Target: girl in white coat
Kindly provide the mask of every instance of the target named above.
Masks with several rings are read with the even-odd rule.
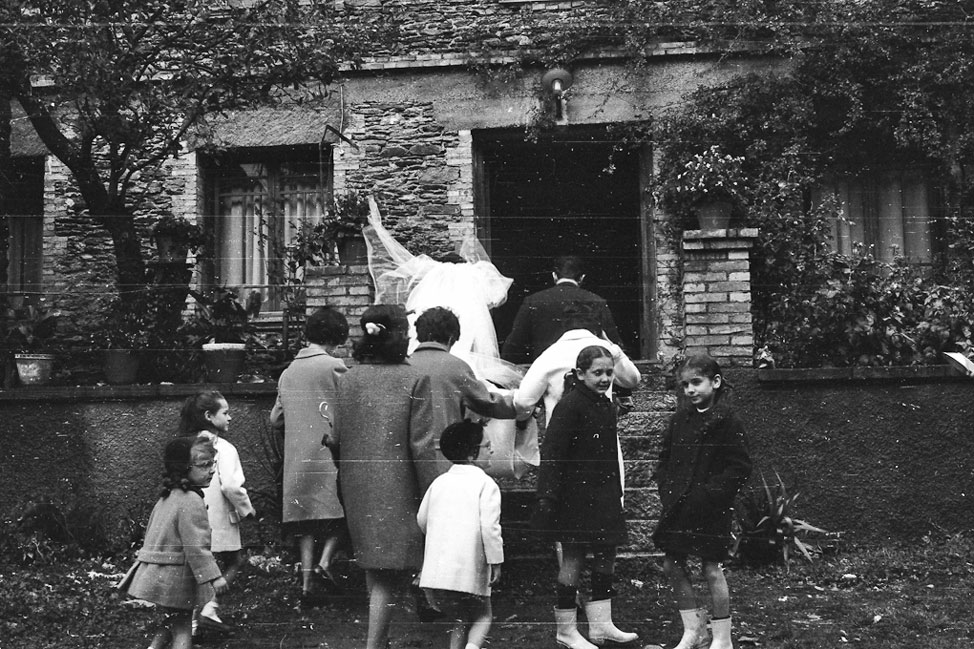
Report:
[[[239,523],[244,518],[255,517],[256,513],[244,485],[245,479],[238,453],[234,445],[225,439],[231,419],[227,401],[219,391],[205,390],[185,400],[180,416],[180,434],[185,435],[197,435],[205,437],[211,441],[216,451],[216,470],[212,480],[203,493],[212,532],[211,550],[224,567],[224,577],[231,584],[246,563],[246,557],[242,547]],[[218,601],[215,597],[201,608],[198,619],[200,625],[222,632],[227,632],[232,628],[218,616]]]
[[[433,606],[447,613],[455,621],[450,636],[450,649],[480,649],[484,644],[492,622],[491,587],[500,578],[503,550],[500,520],[501,499],[499,487],[484,471],[490,461],[490,441],[484,439],[483,425],[467,420],[450,424],[440,438],[440,450],[453,464],[449,471],[435,479],[424,496],[417,518],[420,527],[426,535],[424,560],[420,583]]]

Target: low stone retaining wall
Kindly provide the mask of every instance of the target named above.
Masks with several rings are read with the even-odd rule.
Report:
[[[812,523],[860,541],[910,540],[929,532],[949,532],[974,529],[974,399],[974,383],[943,368],[890,370],[762,371],[735,369],[728,373],[736,388],[735,405],[747,424],[755,466],[771,480],[776,470],[791,488],[802,491],[796,511]],[[50,500],[64,507],[81,505],[93,508],[110,528],[131,519],[144,522],[159,487],[162,446],[176,430],[182,400],[203,386],[192,385],[0,389],[0,515],[18,515],[28,501]],[[630,552],[653,551],[648,539],[659,503],[649,479],[658,453],[659,436],[675,400],[649,366],[643,367],[648,376],[635,398],[638,409],[619,422],[627,461],[627,501],[632,533]],[[232,417],[230,438],[239,449],[250,489],[259,509],[271,512],[275,495],[267,418],[277,389],[274,384],[214,385],[229,398]],[[508,520],[521,519],[531,499],[531,480],[505,487],[509,492]],[[518,551],[538,551],[531,546],[517,543]]]

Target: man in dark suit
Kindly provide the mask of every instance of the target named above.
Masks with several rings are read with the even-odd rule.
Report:
[[[549,346],[556,341],[570,328],[586,328],[598,334],[602,332],[611,341],[617,344],[621,342],[614,320],[605,300],[596,294],[579,287],[585,277],[582,259],[575,256],[563,256],[556,259],[552,275],[555,282],[555,286],[527,296],[517,312],[512,329],[504,343],[501,355],[503,359],[513,363],[524,364],[531,363]]]

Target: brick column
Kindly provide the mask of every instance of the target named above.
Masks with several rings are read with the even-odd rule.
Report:
[[[753,333],[751,311],[751,292],[749,252],[758,234],[757,228],[684,231],[683,236],[683,290],[685,313],[685,341],[687,354],[706,352],[724,365],[751,366],[753,354]]]
[[[344,314],[349,324],[349,342],[335,351],[337,357],[348,359],[351,355],[351,342],[362,335],[359,320],[366,308],[372,304],[374,293],[367,265],[338,265],[307,268],[304,282],[307,294],[307,312],[310,313],[323,306],[332,306]]]

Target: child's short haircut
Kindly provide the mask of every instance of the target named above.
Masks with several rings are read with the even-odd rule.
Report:
[[[424,311],[416,320],[415,327],[418,341],[422,343],[431,341],[447,345],[451,337],[456,340],[460,338],[460,323],[453,311],[444,307],[433,307]]]
[[[327,306],[318,309],[308,316],[305,325],[305,336],[309,342],[324,345],[340,345],[348,339],[349,327],[347,320],[343,314],[333,307]]]
[[[468,463],[472,457],[476,455],[477,451],[483,440],[484,434],[484,424],[466,419],[449,425],[443,432],[440,439],[440,450],[447,459],[456,464]]]

